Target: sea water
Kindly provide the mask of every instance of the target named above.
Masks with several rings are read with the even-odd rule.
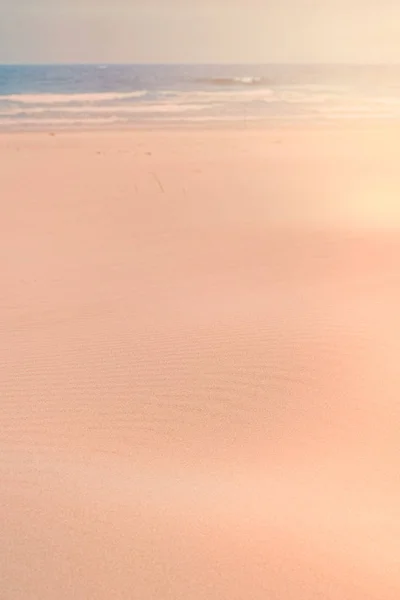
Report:
[[[188,65],[93,65],[0,65],[0,129],[16,128],[125,126],[143,124],[172,124],[220,122],[245,123],[276,120],[313,119],[400,118],[400,66],[392,65]]]

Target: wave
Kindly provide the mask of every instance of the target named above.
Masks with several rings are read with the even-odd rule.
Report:
[[[271,83],[267,78],[261,77],[213,77],[211,78],[199,79],[198,82],[205,83],[210,85],[223,86],[236,86],[240,85],[247,86],[256,86],[267,85]]]
[[[219,89],[205,90],[207,89],[184,92],[161,92],[159,96],[168,98],[173,97],[175,102],[183,102],[188,103],[196,101],[218,104],[226,104],[238,102],[250,102],[254,100],[265,100],[267,103],[277,97],[273,90],[264,87],[260,88],[250,87],[252,88]]]
[[[70,94],[52,94],[48,93],[38,94],[16,94],[0,96],[0,102],[3,103],[36,105],[67,104],[77,103],[82,104],[86,103],[91,104],[116,101],[121,101],[143,97],[147,95],[147,90],[137,90],[139,91],[125,92],[84,93]]]
[[[297,119],[308,118],[327,119],[400,117],[400,96],[380,96],[356,94],[351,89],[346,93],[337,93],[335,89],[330,93],[325,86],[257,86],[251,78],[239,78],[243,85],[213,87],[199,86],[192,90],[167,89],[154,91],[139,90],[128,92],[115,92],[64,94],[16,94],[0,97],[0,129],[9,126],[41,126],[46,125],[66,127],[84,124],[98,126],[116,123],[136,123],[153,121],[190,122],[225,121],[240,122],[253,120],[291,118]],[[221,80],[213,78],[213,83]],[[237,82],[238,78],[228,80]]]
[[[13,118],[26,119],[34,116],[41,120],[47,117],[52,117],[56,119],[61,119],[68,115],[76,115],[83,118],[90,118],[90,116],[103,115],[115,116],[122,115],[128,116],[133,115],[172,113],[182,114],[188,112],[200,112],[214,107],[213,105],[201,103],[193,104],[169,103],[147,104],[142,103],[131,106],[70,106],[64,107],[54,106],[32,107],[0,109],[0,119]]]
[[[97,126],[102,125],[123,123],[127,121],[117,117],[111,117],[87,118],[61,118],[33,119],[33,118],[21,120],[17,119],[0,118],[0,127],[34,127],[51,126],[55,127],[64,126],[66,127],[71,126],[76,126],[93,125]]]

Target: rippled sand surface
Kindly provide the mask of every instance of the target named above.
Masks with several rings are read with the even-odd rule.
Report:
[[[398,131],[388,126],[349,126],[333,129],[151,132],[58,134],[18,134],[0,137],[0,399],[0,598],[7,600],[178,600],[315,600],[397,600],[400,596],[400,487],[399,480],[400,370],[400,184]]]

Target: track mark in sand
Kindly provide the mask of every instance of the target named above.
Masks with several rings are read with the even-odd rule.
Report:
[[[158,186],[163,194],[165,194],[165,190],[157,174],[156,173],[152,173],[153,176]]]

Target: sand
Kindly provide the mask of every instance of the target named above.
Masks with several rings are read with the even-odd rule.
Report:
[[[0,136],[0,524],[0,598],[6,600],[317,600],[397,600],[400,596],[399,370],[400,338],[400,212],[399,127],[390,124],[346,125],[252,130],[25,133]]]

